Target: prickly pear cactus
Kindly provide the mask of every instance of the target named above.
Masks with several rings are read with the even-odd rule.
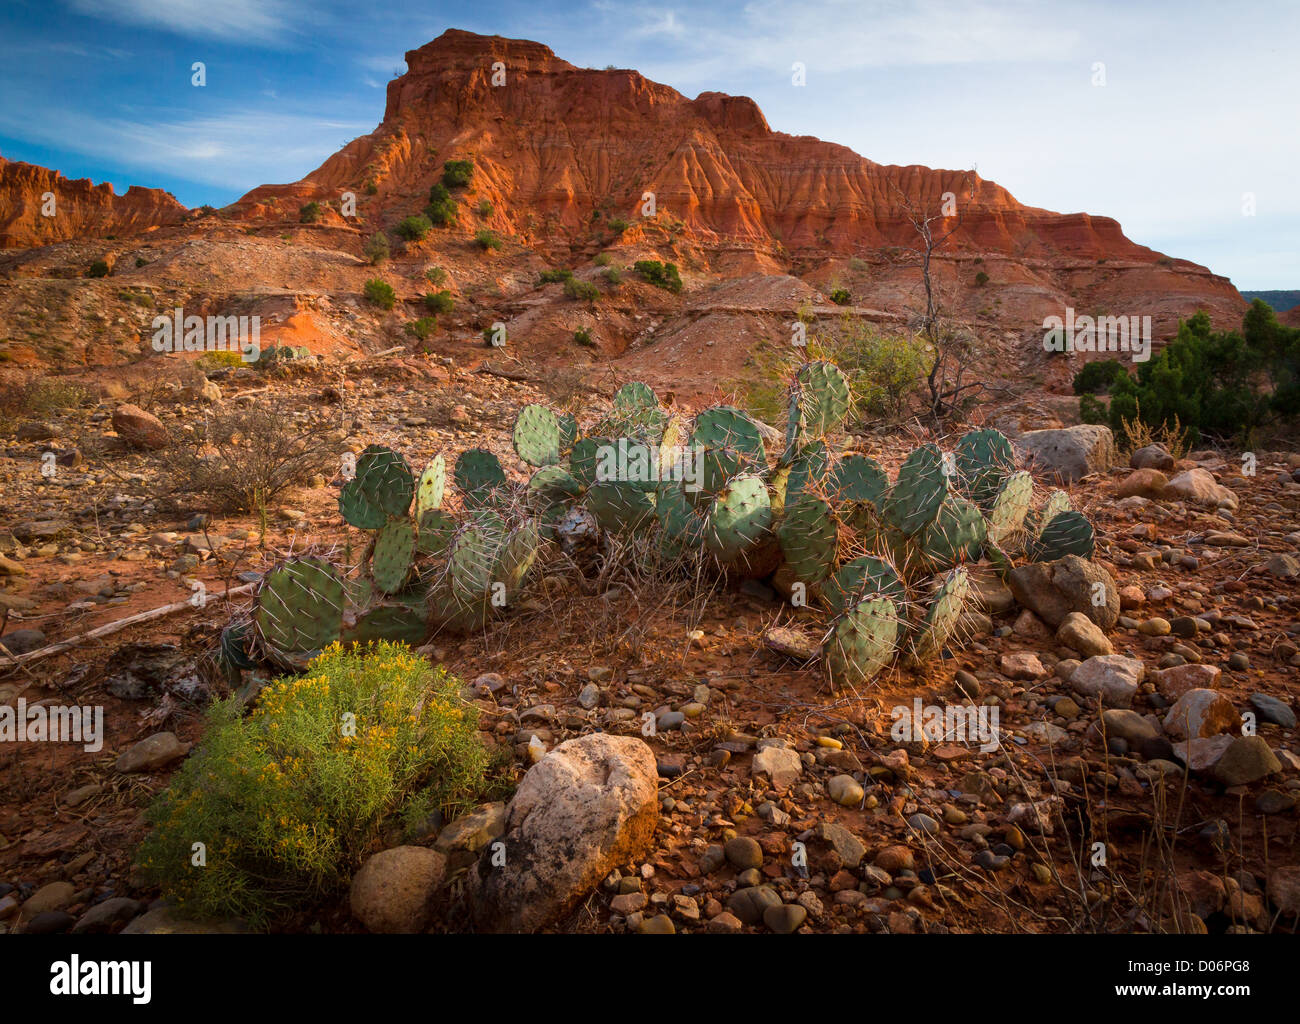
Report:
[[[506,477],[498,459],[493,453],[484,449],[472,449],[463,452],[457,460],[453,475],[467,508],[477,508],[489,504],[505,485]]]
[[[1001,487],[1003,480],[1016,469],[1014,452],[1008,439],[997,429],[987,428],[968,432],[959,440],[955,453],[956,468],[962,488],[970,499],[983,507],[993,500]]]
[[[440,454],[430,461],[420,476],[416,493],[416,515],[417,521],[426,511],[441,508],[446,486],[445,458]]]
[[[343,486],[339,500],[340,511],[348,524],[361,529],[379,530],[391,518],[407,516],[415,491],[415,481],[405,458],[393,450],[383,446],[372,445],[365,448],[356,461],[355,476]]]
[[[758,543],[768,532],[771,522],[771,507],[766,484],[758,475],[742,474],[729,481],[711,504],[705,520],[704,541],[709,551],[722,562],[732,562]]]
[[[823,580],[835,570],[838,551],[838,523],[828,502],[812,494],[804,493],[787,506],[775,532],[787,565],[796,580],[810,586]]]
[[[840,369],[832,363],[824,361],[804,363],[797,372],[793,392],[798,404],[800,429],[807,435],[814,438],[823,438],[840,426],[847,417],[850,406],[850,391],[848,379]]]
[[[300,669],[321,650],[338,639],[342,626],[346,596],[343,580],[330,564],[318,557],[289,558],[266,573],[257,588],[252,621],[257,643],[268,659],[282,666]]]
[[[927,444],[913,451],[901,465],[894,483],[883,499],[883,518],[905,536],[912,536],[920,532],[934,520],[949,493],[950,475],[942,453],[934,444]]]
[[[938,656],[951,637],[966,607],[970,588],[969,576],[965,568],[956,568],[947,573],[940,581],[922,620],[912,637],[910,656],[913,663],[919,663]]]
[[[823,663],[828,681],[833,690],[851,689],[869,682],[892,660],[897,652],[901,625],[897,607],[894,601],[886,597],[875,597],[863,600],[849,607],[834,619],[822,648]]]
[[[544,406],[534,404],[525,406],[517,417],[512,436],[513,445],[520,458],[530,466],[541,467],[559,463],[561,455],[561,430],[559,420],[553,412]]]
[[[371,573],[377,587],[386,594],[392,594],[403,588],[411,573],[416,547],[416,532],[414,524],[408,519],[392,519],[380,529],[376,536],[371,557]]]
[[[1091,557],[1095,543],[1094,530],[1087,518],[1078,512],[1073,510],[1057,513],[1043,528],[1040,534],[1029,545],[1027,553],[1031,561],[1039,562],[1052,561],[1072,554],[1087,558]]]

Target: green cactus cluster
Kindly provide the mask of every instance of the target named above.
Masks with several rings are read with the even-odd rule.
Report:
[[[485,625],[496,611],[515,603],[537,556],[541,539],[537,520],[522,509],[497,457],[484,449],[466,450],[455,462],[449,475],[459,491],[461,510],[444,508],[449,476],[445,456],[437,455],[416,478],[404,456],[390,448],[371,444],[356,459],[354,472],[341,489],[338,506],[345,522],[372,535],[358,567],[336,565],[318,556],[291,558],[271,568],[258,583],[249,622],[233,624],[223,632],[218,658],[228,671],[249,670],[263,660],[279,669],[300,669],[329,644],[387,640],[419,645],[440,630],[465,632]],[[532,449],[539,460],[558,453]]]
[[[635,547],[661,558],[711,564],[728,577],[768,579],[776,591],[823,626],[821,667],[833,688],[865,684],[898,659],[918,664],[943,655],[969,606],[972,585],[967,567],[984,559],[1003,575],[1022,559],[1043,561],[1093,552],[1093,529],[1061,490],[1036,503],[1032,475],[1017,468],[1011,443],[996,429],[973,429],[950,450],[925,443],[906,456],[893,478],[868,454],[845,450],[843,427],[851,406],[850,382],[834,363],[803,363],[790,386],[784,437],[733,406],[712,406],[690,418],[661,405],[652,387],[637,381],[619,388],[608,410],[583,431],[575,417],[534,404],[520,409],[512,433],[513,449],[531,474],[526,484],[511,484],[498,458],[486,449],[465,450],[450,467],[439,455],[417,477],[400,453],[374,444],[362,451],[338,501],[345,522],[373,534],[359,571],[345,570],[317,558],[290,559],[261,580],[250,624],[222,635],[223,660],[238,665],[256,653],[282,665],[299,665],[329,642],[377,638],[421,642],[438,629],[471,630],[486,624],[496,609],[514,603],[545,542],[552,541],[577,564],[611,550],[618,539],[646,540]],[[459,510],[444,507],[450,478],[459,494]]]
[[[1019,559],[1048,560],[1092,551],[1092,528],[1063,492],[1054,492],[1036,512],[1033,477],[1017,467],[1012,445],[997,429],[978,429],[961,437],[951,452],[929,443],[908,454],[893,479],[868,454],[840,451],[852,398],[848,380],[833,363],[818,361],[802,364],[790,386],[784,445],[774,463],[768,456],[766,429],[741,410],[726,405],[704,409],[691,420],[660,406],[652,388],[639,382],[620,387],[609,410],[584,437],[538,405],[521,409],[514,431],[515,451],[534,471],[527,490],[542,533],[570,551],[608,536],[654,535],[658,552],[671,558],[693,555],[710,560],[731,576],[767,578],[795,604],[830,615],[822,648],[824,671],[833,686],[858,685],[900,657],[918,663],[938,656],[950,642],[969,603],[971,581],[966,567],[984,558],[1003,574]]]

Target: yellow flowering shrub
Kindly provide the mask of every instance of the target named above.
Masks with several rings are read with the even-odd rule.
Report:
[[[474,804],[487,785],[488,754],[477,732],[477,709],[461,697],[459,681],[399,644],[383,642],[345,650],[336,644],[312,661],[304,675],[273,680],[262,690],[257,706],[247,717],[234,697],[211,708],[203,740],[147,811],[152,830],[140,848],[137,863],[144,876],[162,886],[163,895],[197,916],[238,916],[257,924],[344,886],[382,831],[399,821],[441,809],[452,815]],[[207,864],[196,866],[199,842]]]

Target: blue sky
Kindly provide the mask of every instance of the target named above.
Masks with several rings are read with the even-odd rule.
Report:
[[[747,3],[507,2],[403,2],[399,7],[288,0],[4,0],[0,16],[0,155],[55,167],[71,177],[168,188],[186,205],[224,205],[258,184],[298,180],[354,136],[371,131],[383,115],[385,83],[405,66],[401,55],[452,27],[537,40],[578,66],[630,66],[691,96],[710,90],[753,96],[775,129],[837,141],[878,162],[953,168],[973,166],[1032,207],[1115,216],[1134,241],[1208,266],[1243,288],[1300,288],[1300,5],[1293,0],[1224,4],[1217,2],[906,0],[753,0]],[[791,85],[791,65],[798,60],[808,68],[805,88]],[[206,63],[206,87],[190,85],[192,62]],[[1095,85],[1097,63],[1104,64],[1105,85]],[[1242,215],[1249,193],[1256,214]]]

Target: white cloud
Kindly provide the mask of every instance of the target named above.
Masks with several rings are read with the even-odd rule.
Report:
[[[188,37],[265,44],[286,44],[294,32],[294,7],[286,0],[71,0],[71,6],[80,13],[128,24],[166,30]]]
[[[147,185],[151,175],[165,175],[228,190],[233,198],[263,183],[296,181],[304,177],[352,139],[373,130],[374,125],[303,114],[249,112],[224,116],[142,122],[125,119],[88,118],[66,110],[44,110],[38,123],[19,116],[24,104],[0,106],[0,133],[17,135],[19,126],[25,139],[63,147],[126,167],[144,169],[134,183]]]

